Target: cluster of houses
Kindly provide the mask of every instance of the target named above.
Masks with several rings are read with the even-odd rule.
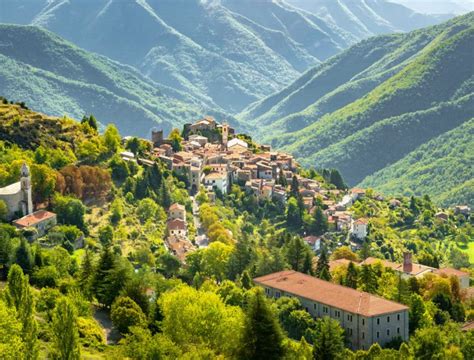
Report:
[[[168,212],[167,235],[165,243],[170,253],[177,257],[184,264],[186,255],[196,249],[188,237],[186,214],[185,206],[174,202],[169,208]]]

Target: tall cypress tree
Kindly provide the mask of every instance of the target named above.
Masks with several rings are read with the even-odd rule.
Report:
[[[54,348],[56,352],[55,354],[55,358],[63,360],[76,360],[80,359],[79,337],[77,327],[77,315],[74,306],[65,298],[61,298],[57,304],[53,314],[52,328]]]
[[[86,249],[84,257],[82,262],[78,281],[82,291],[85,296],[91,301],[92,295],[92,282],[94,278],[94,267],[92,254],[90,250]]]
[[[244,334],[244,342],[241,355],[241,359],[268,360],[281,359],[284,357],[283,332],[266,299],[261,289],[256,289],[248,306]]]
[[[27,239],[22,239],[20,243],[20,245],[16,251],[15,256],[15,261],[22,269],[25,274],[30,274],[32,271],[34,263],[34,259],[31,252],[31,248],[29,244],[26,240]]]
[[[326,280],[328,280],[328,277],[330,277],[329,267],[329,263],[327,251],[325,246],[323,246],[321,250],[321,252],[317,262],[317,266],[316,268],[315,275],[319,278]]]
[[[317,207],[313,215],[312,230],[316,235],[321,235],[328,231],[328,222],[327,218],[320,207]]]
[[[345,281],[345,286],[347,286],[356,289],[358,284],[358,272],[353,262],[351,261],[348,266],[347,271],[347,273]]]
[[[37,359],[38,357],[37,324],[34,318],[34,299],[29,285],[28,276],[24,276],[22,269],[16,264],[11,267],[8,276],[8,280],[5,295],[8,305],[14,307],[17,311],[17,315],[22,325],[22,337],[25,344],[25,350],[24,357],[28,360]]]
[[[95,271],[95,275],[93,279],[92,288],[93,292],[100,304],[105,304],[107,296],[108,286],[107,287],[108,279],[108,275],[114,265],[114,256],[109,247],[105,247],[101,254],[97,267]]]
[[[377,290],[377,278],[375,273],[370,265],[362,265],[362,267],[359,280],[360,280],[362,290],[371,293],[375,293]]]

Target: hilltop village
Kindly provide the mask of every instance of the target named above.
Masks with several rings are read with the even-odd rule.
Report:
[[[256,196],[259,200],[264,199],[273,200],[286,205],[293,183],[297,184],[299,195],[307,212],[311,215],[315,210],[316,201],[320,201],[325,208],[324,212],[332,231],[348,231],[350,237],[360,241],[366,237],[368,221],[364,218],[355,219],[348,209],[354,201],[364,196],[365,190],[357,188],[348,190],[323,187],[319,181],[301,176],[299,172],[299,165],[291,155],[277,151],[273,151],[269,145],[259,145],[253,142],[249,136],[236,133],[234,128],[226,124],[219,124],[211,117],[206,117],[193,124],[185,125],[182,134],[184,135],[178,146],[175,139],[165,138],[162,130],[153,130],[150,145],[151,151],[142,158],[136,158],[133,152],[125,151],[120,154],[125,161],[137,161],[146,166],[151,166],[157,158],[179,177],[185,180],[192,200],[199,191],[204,191],[209,199],[214,200],[218,196],[227,194],[233,183],[242,186],[247,192]],[[168,235],[166,242],[169,248],[181,261],[185,261],[186,254],[195,250],[196,246],[187,239],[186,213],[184,205],[174,204],[169,208]],[[321,246],[321,237],[308,234],[303,238],[314,251],[318,252]],[[356,250],[360,245],[355,241],[350,243]],[[197,243],[198,246],[206,246],[206,241]],[[122,142],[130,141],[132,137],[125,137]]]

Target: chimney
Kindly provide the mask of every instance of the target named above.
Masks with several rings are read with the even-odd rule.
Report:
[[[413,255],[409,252],[404,252],[403,257],[403,272],[406,273],[411,273],[413,269],[412,256]]]

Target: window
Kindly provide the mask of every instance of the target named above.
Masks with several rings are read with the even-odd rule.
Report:
[[[352,336],[353,332],[354,331],[350,328],[346,329],[348,330],[348,335],[351,336]]]
[[[347,320],[352,322],[353,318],[352,319],[352,315],[347,315]]]
[[[397,330],[397,334],[400,334],[400,328],[398,326]]]
[[[378,331],[376,334],[377,338],[379,338],[379,334],[380,335]]]
[[[362,325],[365,325],[365,319],[362,319]]]
[[[387,316],[387,323],[391,322],[390,321],[390,316]]]
[[[335,316],[338,317],[340,317],[340,311],[335,310],[337,311],[335,311]]]
[[[281,295],[280,292],[277,291],[275,296],[277,297],[275,298],[280,298]]]
[[[365,334],[366,333],[362,332],[362,339],[365,339]]]
[[[400,314],[397,314],[397,320],[400,321]]]
[[[377,325],[381,324],[380,323],[380,318],[377,318]]]
[[[390,334],[390,330],[388,328],[387,330],[387,336],[391,335]]]
[[[316,311],[317,307],[317,304],[313,304],[313,307]]]
[[[328,313],[328,308],[324,306],[323,307],[323,313]]]

